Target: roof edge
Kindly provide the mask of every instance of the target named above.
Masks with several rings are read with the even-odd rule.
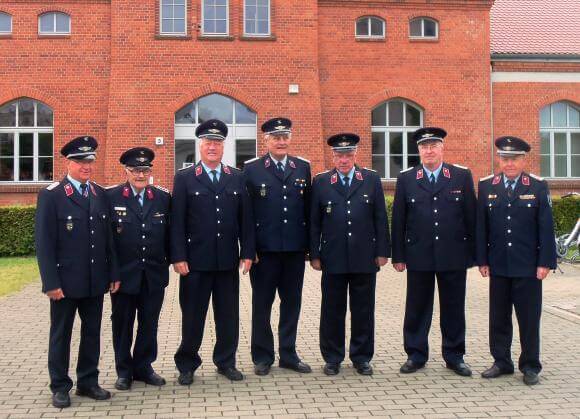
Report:
[[[580,54],[525,54],[519,53],[515,54],[505,53],[491,53],[491,61],[539,61],[562,62],[580,62]]]

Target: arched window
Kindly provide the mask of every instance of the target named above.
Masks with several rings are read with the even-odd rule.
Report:
[[[386,24],[384,20],[378,17],[370,16],[365,16],[357,19],[355,29],[355,34],[357,38],[385,38],[385,30]]]
[[[245,105],[229,97],[218,94],[210,94],[188,104],[175,113],[175,171],[195,164],[199,158],[198,144],[195,140],[195,130],[199,124],[209,119],[216,118],[227,124],[228,128],[228,136],[225,143],[223,162],[229,165],[242,168],[243,162],[256,156],[257,114]]]
[[[561,101],[544,107],[540,113],[540,128],[541,142],[540,146],[541,162],[541,175],[547,177],[580,177],[580,107],[569,102]]]
[[[0,106],[0,182],[45,182],[53,180],[53,112],[51,108],[41,102],[28,98],[22,98]]]
[[[71,33],[71,19],[69,15],[65,13],[59,12],[48,12],[39,16],[39,34],[48,35],[67,35]]]
[[[372,167],[379,173],[382,178],[396,178],[400,171],[419,164],[419,157],[416,143],[412,139],[412,134],[423,125],[423,112],[418,106],[402,99],[395,99],[383,103],[374,108],[372,112]]]
[[[12,33],[12,16],[6,13],[2,12],[0,12],[0,35],[4,34],[8,34]]]
[[[439,31],[438,22],[432,18],[424,17],[419,17],[411,20],[409,25],[410,37],[413,38],[438,38]]]

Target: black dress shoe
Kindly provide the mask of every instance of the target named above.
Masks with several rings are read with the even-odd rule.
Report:
[[[527,386],[535,385],[539,383],[539,377],[538,373],[531,371],[525,371],[524,374],[523,381]]]
[[[373,375],[373,370],[371,366],[368,362],[365,362],[361,363],[353,364],[358,374],[368,376]]]
[[[162,386],[166,384],[166,380],[155,372],[154,372],[149,375],[145,377],[135,376],[133,380],[145,382],[147,384],[155,386]]]
[[[324,374],[325,374],[329,376],[333,376],[338,374],[340,370],[340,364],[334,363],[326,363],[323,370]]]
[[[71,404],[70,397],[68,392],[57,392],[52,395],[52,403],[55,408],[66,408],[70,406]]]
[[[98,385],[88,388],[79,388],[77,387],[76,391],[76,395],[91,398],[95,400],[105,400],[110,399],[111,393]]]
[[[426,365],[424,364],[420,364],[415,362],[410,359],[408,359],[400,368],[400,372],[404,374],[414,373],[415,372],[420,369],[421,369]]]
[[[259,363],[254,366],[254,371],[256,375],[260,376],[264,376],[269,374],[271,366],[270,364],[263,363]]]
[[[178,383],[183,386],[187,386],[192,384],[194,380],[194,372],[192,371],[187,371],[189,372],[180,373],[179,377],[178,378]]]
[[[450,369],[456,373],[458,375],[466,377],[472,376],[472,372],[469,366],[464,362],[460,362],[455,364],[447,363],[446,362],[446,366],[449,370]]]
[[[128,378],[123,377],[119,377],[116,381],[114,386],[116,390],[125,391],[130,389],[132,384],[132,380]]]
[[[226,368],[218,368],[218,373],[224,376],[230,380],[233,381],[240,381],[244,379],[244,377],[242,373],[234,367],[228,367]]]
[[[282,361],[279,362],[279,367],[285,369],[289,369],[299,373],[311,373],[312,371],[311,367],[307,364],[301,361],[299,361],[296,363],[290,363]]]
[[[500,368],[498,365],[494,364],[492,366],[483,372],[482,372],[481,376],[484,378],[491,379],[496,378],[502,375],[513,374],[513,370],[507,370]]]

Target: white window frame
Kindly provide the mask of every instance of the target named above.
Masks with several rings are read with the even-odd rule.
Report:
[[[579,176],[572,176],[572,134],[580,134],[580,127],[570,127],[570,114],[572,109],[580,111],[580,107],[574,105],[566,101],[559,101],[547,105],[540,110],[539,117],[546,107],[550,108],[550,126],[540,126],[540,134],[549,134],[549,150],[548,154],[541,152],[541,142],[540,145],[540,159],[545,156],[549,156],[550,168],[549,175],[544,176],[551,179],[580,179]],[[563,154],[556,155],[555,150],[555,134],[559,134],[566,134],[566,176],[556,176],[556,156],[563,156]],[[553,126],[554,116],[554,110],[553,106],[559,103],[566,105],[566,126]]]
[[[64,12],[58,11],[52,11],[46,12],[38,16],[38,33],[41,35],[64,36],[70,35],[72,32],[72,20],[71,15]],[[46,32],[41,30],[41,18],[47,15],[53,15],[54,31]],[[62,32],[57,31],[56,19],[59,14],[68,17],[68,32]]]
[[[0,127],[0,133],[10,133],[14,134],[14,143],[13,166],[14,164],[13,178],[17,180],[20,176],[20,168],[19,164],[20,156],[20,134],[33,134],[33,181],[27,180],[22,181],[18,180],[4,181],[0,181],[0,184],[27,184],[38,183],[43,184],[52,182],[54,178],[54,111],[53,113],[53,127],[37,127],[37,109],[38,101],[32,99],[34,106],[34,126],[28,127]],[[50,156],[39,156],[38,137],[42,133],[53,134],[53,154]],[[45,180],[38,180],[39,158],[52,158],[53,166],[53,179]],[[2,105],[3,106],[16,102],[16,111],[15,116],[17,125],[19,118],[19,99],[12,102],[8,102]],[[30,159],[30,156],[25,157]]]
[[[184,32],[163,32],[163,1],[159,0],[159,34],[163,36],[186,36],[188,33],[188,0],[184,0]],[[172,20],[176,20],[174,17]],[[175,5],[172,6],[175,7]]]
[[[246,14],[247,0],[244,0],[243,5],[243,30],[244,36],[249,37],[267,37],[271,36],[271,0],[267,0],[268,2],[268,32],[264,34],[260,33],[252,33],[246,32]],[[255,20],[256,24],[256,29],[258,20]],[[229,11],[229,6],[228,9]]]
[[[224,33],[211,32],[209,33],[205,31],[205,0],[201,0],[202,12],[201,31],[203,36],[215,36],[219,37],[224,36],[228,36],[230,31],[229,32],[230,26],[230,1],[226,0],[226,32]],[[216,20],[218,19],[213,19]]]
[[[369,15],[367,16],[361,16],[355,20],[355,39],[386,39],[386,20],[378,16]],[[372,18],[380,20],[382,24],[382,35],[371,35],[371,20]],[[362,20],[367,20],[367,35],[361,35],[357,34],[357,24]]]
[[[385,177],[381,179],[389,180],[397,179],[394,177],[390,177],[390,158],[392,155],[389,150],[390,138],[390,132],[402,133],[402,151],[401,155],[402,159],[402,170],[408,169],[408,160],[409,156],[408,149],[408,137],[424,125],[424,110],[419,106],[409,101],[402,99],[392,99],[379,104],[373,108],[373,110],[382,105],[386,105],[385,111],[386,113],[386,126],[375,126],[371,125],[371,133],[378,132],[384,133],[384,152],[380,154],[372,154],[372,143],[371,146],[371,163],[373,157],[383,157],[385,165]],[[403,102],[403,126],[389,126],[389,116],[388,105],[393,102]],[[410,126],[406,125],[407,120],[406,110],[407,106],[411,106],[420,112],[420,126]]]
[[[10,29],[7,31],[0,31],[0,35],[3,35],[12,34],[13,28],[13,18],[11,14],[4,12],[0,11],[0,15],[8,16],[10,24]]]
[[[410,19],[408,27],[409,27],[409,37],[412,39],[439,39],[439,23],[436,19],[428,17],[415,17],[417,18]],[[427,20],[433,22],[435,25],[436,32],[435,36],[425,36],[425,21]],[[419,36],[411,34],[411,23],[417,20],[421,20],[421,35]]]

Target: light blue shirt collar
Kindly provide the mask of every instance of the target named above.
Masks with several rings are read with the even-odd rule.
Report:
[[[509,179],[505,174],[503,176],[504,185],[507,189],[507,183]],[[521,177],[521,174],[514,179],[514,189],[518,182],[520,177]]]
[[[81,183],[81,182],[74,179],[69,175],[67,173],[67,178],[70,183],[74,186],[78,193],[82,196],[82,192],[80,187]],[[87,183],[88,185],[88,182]]]
[[[221,163],[214,169],[212,169],[207,166],[202,162],[201,161],[202,166],[209,177],[211,181],[213,178],[213,177],[211,173],[211,170],[216,170],[217,174],[216,176],[217,176],[218,181],[220,180],[222,167]]]
[[[426,174],[427,180],[431,180],[430,179],[431,174],[433,174],[435,178],[435,181],[437,181],[439,175],[442,169],[442,163],[437,169],[432,172],[424,166],[423,167],[424,171]]]
[[[138,194],[136,190],[131,184],[130,186],[131,188],[134,195],[134,196],[139,195],[140,197],[140,202],[143,203],[144,197],[145,188],[139,193]]]
[[[282,160],[278,160],[274,158],[270,153],[269,156],[272,161],[274,166],[277,167],[277,163],[280,162],[282,163],[282,169],[285,169],[287,162],[287,154]]]
[[[341,179],[341,183],[344,184],[344,178],[347,176],[349,177],[349,185],[351,185],[354,176],[355,168],[353,165],[353,167],[347,175],[346,175],[337,170],[338,173]]]

